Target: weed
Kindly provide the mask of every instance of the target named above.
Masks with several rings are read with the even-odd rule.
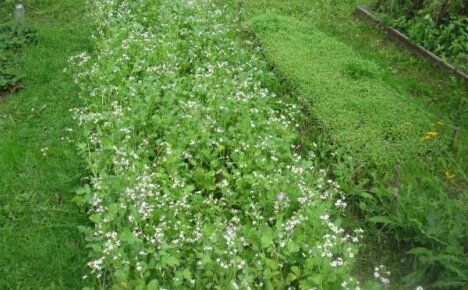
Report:
[[[313,150],[302,155],[295,131],[298,108],[279,99],[262,85],[275,86],[275,81],[260,56],[244,48],[238,37],[237,15],[228,7],[217,7],[213,1],[160,1],[158,8],[145,16],[159,21],[156,26],[145,26],[141,11],[147,11],[155,4],[148,0],[119,5],[106,1],[95,1],[93,18],[97,25],[95,53],[75,56],[72,67],[85,106],[73,110],[83,136],[78,145],[92,172],[90,184],[79,191],[76,200],[88,208],[93,227],[84,227],[92,259],[89,263],[91,277],[98,280],[103,287],[157,288],[250,289],[254,288],[283,289],[287,287],[329,289],[340,287],[356,287],[360,283],[350,274],[363,230],[343,227],[342,219],[347,203],[337,184],[327,177],[327,172],[315,167]]]
[[[5,91],[13,87],[18,83],[19,79],[19,78],[11,67],[11,65],[9,62],[9,55],[4,51],[0,49],[0,92]]]
[[[411,39],[432,51],[443,58],[463,69],[467,69],[468,33],[468,6],[465,1],[458,0],[428,1],[410,1],[378,0],[373,2],[373,7],[382,14],[382,18],[387,22],[392,25],[407,33]]]
[[[35,29],[30,27],[16,25],[9,23],[0,26],[0,49],[9,50],[13,50],[20,49],[24,47],[29,44],[33,44],[33,43],[37,42],[37,33]]]
[[[23,48],[25,45],[33,43],[37,40],[34,29],[8,24],[0,25],[0,92],[16,91],[18,87],[18,84],[21,78],[13,67],[13,60],[10,59],[15,56],[10,51]]]

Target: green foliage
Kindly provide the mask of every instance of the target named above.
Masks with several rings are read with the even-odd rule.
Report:
[[[5,52],[6,51],[0,49],[0,92],[2,91],[6,91],[10,88],[16,85],[19,79],[18,78],[16,74],[11,67],[11,60],[9,63],[9,59],[10,55]]]
[[[385,11],[393,15],[403,16],[409,19],[421,15],[427,15],[434,20],[437,25],[446,24],[456,17],[468,17],[468,6],[465,0],[386,0],[375,0],[373,6],[380,10]]]
[[[20,79],[13,67],[13,56],[12,51],[23,48],[27,45],[36,42],[36,34],[33,29],[9,24],[0,25],[0,91],[7,91],[17,85]]]
[[[391,169],[396,165],[414,158],[419,158],[435,148],[439,148],[444,145],[437,140],[422,141],[423,136],[431,127],[431,123],[415,104],[406,100],[390,87],[383,85],[380,76],[381,69],[373,62],[360,58],[351,50],[337,40],[322,33],[312,26],[292,18],[268,15],[257,17],[254,21],[254,28],[268,56],[282,74],[294,84],[304,96],[305,102],[310,104],[311,110],[337,146],[347,149],[360,166],[377,168],[381,172]]]
[[[386,21],[407,33],[411,39],[465,70],[467,69],[468,47],[468,6],[466,1],[460,0],[401,1],[389,0],[377,0],[374,4],[374,8],[383,14]]]
[[[35,29],[28,27],[24,26],[20,26],[9,23],[0,26],[0,49],[9,50],[21,49],[27,45],[37,42],[37,34]]]
[[[385,253],[398,257],[392,268],[402,278],[403,287],[415,287],[420,284],[435,288],[458,289],[467,283],[465,246],[466,242],[466,189],[461,189],[455,197],[448,194],[451,186],[439,175],[445,166],[456,167],[456,163],[446,162],[452,157],[443,149],[449,142],[450,130],[443,132],[445,124],[429,122],[434,117],[427,115],[425,123],[413,123],[410,130],[397,133],[395,138],[390,126],[385,125],[385,120],[393,120],[392,125],[419,120],[425,110],[416,109],[416,102],[406,95],[400,96],[391,88],[399,87],[393,84],[385,89],[380,89],[385,83],[390,84],[386,67],[380,67],[374,62],[356,55],[348,48],[315,28],[316,24],[352,44],[363,42],[353,38],[363,29],[356,29],[357,25],[348,20],[341,24],[345,27],[339,30],[329,27],[333,21],[343,21],[336,16],[326,21],[318,15],[312,17],[307,13],[298,13],[303,10],[290,11],[291,6],[283,7],[284,3],[264,0],[282,12],[271,15],[271,9],[262,7],[269,15],[256,17],[253,26],[267,55],[277,70],[296,91],[299,100],[311,115],[304,116],[303,126],[311,128],[310,117],[317,119],[313,125],[341,120],[340,126],[334,126],[322,131],[340,146],[330,146],[327,142],[320,141],[318,151],[323,158],[331,160],[334,174],[362,219],[367,221],[369,232],[374,233],[377,238],[369,243],[380,243],[382,239],[397,241],[392,249],[395,253]],[[368,148],[381,148],[378,155],[386,161],[394,159],[395,149],[382,149],[379,138],[399,144],[400,156],[391,167],[375,160],[367,149],[363,155],[355,140],[363,144],[367,142]],[[349,114],[342,116],[336,112],[353,111],[362,119],[360,127],[375,124],[375,130],[390,133],[379,135],[366,133],[359,136]],[[380,101],[371,107],[363,100],[355,107],[328,100],[320,101],[320,95],[332,99],[359,100],[362,95]],[[381,55],[360,46],[369,59],[390,59],[389,52]],[[335,130],[345,128],[354,139],[340,139]],[[372,261],[378,258],[383,252],[373,250],[366,257]],[[397,50],[391,54],[399,62],[402,57]],[[408,258],[409,267],[401,266],[401,259]],[[295,15],[295,19],[277,16],[277,14]],[[302,1],[292,1],[296,6],[307,5]],[[429,130],[422,135],[418,134],[417,125],[424,131]],[[329,115],[322,114],[323,108],[331,110]],[[317,128],[304,130],[315,133]],[[405,111],[400,111],[395,107],[405,107]],[[420,154],[410,149],[420,148]],[[379,99],[379,94],[385,96],[384,100]],[[405,76],[399,80],[406,83]],[[354,86],[362,87],[359,92]],[[378,45],[372,49],[382,49]],[[369,118],[374,122],[365,122]],[[304,21],[297,23],[298,18]]]
[[[441,57],[465,69],[467,68],[468,48],[468,17],[453,19],[449,24],[443,25],[438,25],[427,15],[424,17],[408,20],[401,18],[391,22],[394,26],[407,32],[408,36],[413,40],[432,51]]]
[[[402,273],[402,282],[408,287],[414,286],[419,282],[437,289],[457,289],[467,283],[468,276],[464,270],[468,267],[465,246],[467,237],[466,232],[466,218],[468,214],[465,204],[467,196],[461,196],[454,198],[447,195],[443,182],[430,176],[425,178],[413,165],[400,168],[398,174],[388,177],[376,176],[371,184],[364,180],[358,180],[362,184],[358,186],[353,182],[345,181],[354,179],[353,165],[343,157],[335,166],[334,172],[346,191],[351,193],[347,196],[359,210],[360,214],[370,223],[370,228],[374,228],[381,233],[394,238],[410,257],[409,262],[411,266]],[[390,186],[387,180],[393,178]],[[423,179],[414,181],[415,177]],[[399,174],[404,177],[394,177]]]
[[[363,78],[378,78],[382,75],[380,74],[381,69],[373,62],[365,59],[359,58],[354,58],[356,59],[351,59],[345,68],[345,72],[352,78],[356,80]]]
[[[261,57],[238,39],[237,15],[228,7],[217,6],[214,1],[165,0],[157,2],[146,0],[132,2],[122,6],[108,1],[95,1],[92,9],[97,28],[94,54],[80,54],[73,59],[73,73],[81,88],[81,97],[86,106],[74,109],[76,119],[81,125],[82,138],[78,146],[91,171],[90,184],[77,192],[77,202],[87,207],[93,227],[83,227],[90,250],[90,277],[96,278],[103,287],[139,289],[154,288],[230,289],[249,288],[282,289],[293,287],[300,289],[335,289],[344,285],[355,287],[359,284],[351,273],[362,232],[345,227],[342,217],[346,202],[336,183],[328,179],[327,172],[315,167],[314,151],[299,146],[299,137],[295,131],[298,108],[271,93],[264,86],[275,86],[276,80]],[[159,19],[153,25],[147,25],[148,19]]]
[[[403,126],[395,116],[401,114],[403,122],[417,111],[415,98],[426,99],[431,107],[444,107],[448,119],[466,122],[466,96],[438,79],[442,77],[391,46],[382,46],[379,37],[347,18],[356,1],[244,0],[230,13],[230,7],[199,6],[202,1],[92,1],[96,31],[93,55],[83,54],[74,58],[75,77],[81,88],[81,99],[74,98],[78,89],[62,71],[69,56],[89,49],[83,0],[30,0],[25,3],[35,27],[39,27],[39,45],[18,49],[36,37],[5,29],[0,44],[14,49],[0,55],[7,84],[13,77],[7,70],[14,66],[25,76],[23,91],[0,106],[0,237],[0,289],[69,289],[96,283],[82,278],[86,252],[77,225],[86,234],[92,275],[100,282],[98,288],[128,289],[193,288],[244,288],[246,284],[265,289],[304,288],[338,289],[345,281],[350,288],[358,283],[350,277],[385,256],[371,251],[372,258],[356,264],[354,257],[360,245],[349,241],[362,235],[348,226],[342,203],[350,203],[367,222],[367,231],[380,239],[372,246],[380,248],[382,239],[399,241],[396,249],[411,258],[398,264],[411,264],[404,274],[406,286],[413,288],[420,283],[433,288],[462,288],[466,283],[466,186],[458,185],[448,192],[438,177],[448,167],[447,178],[462,179],[463,169],[452,168],[456,162],[426,166],[443,151],[448,125],[437,125],[425,119]],[[259,53],[253,55],[248,43],[239,43],[237,15],[230,14],[246,4],[284,12],[314,23],[329,34],[317,32],[316,26],[290,23],[290,29],[279,16],[255,22],[262,33],[292,29],[277,39],[289,41],[294,49],[284,46],[280,60],[297,59],[284,80],[301,89],[293,92],[308,97],[285,101],[271,92],[291,94],[278,83]],[[432,30],[432,15],[427,26],[415,24],[415,33],[451,41],[452,30],[464,31],[465,19],[446,29],[446,36]],[[82,155],[77,155],[67,133],[73,125],[67,109],[78,106],[75,111],[82,139],[76,144]],[[88,209],[90,225],[71,202],[72,190],[81,182],[89,183],[78,190],[74,200]],[[16,0],[0,0],[0,17],[7,20]],[[315,102],[322,104],[320,117],[330,122],[328,127],[309,112]],[[305,138],[316,139],[319,129],[326,141],[313,146]],[[333,172],[320,171],[317,165],[331,160]],[[82,179],[84,158],[88,161],[90,178]],[[366,281],[364,289],[380,289],[380,282]],[[294,133],[298,122],[301,130],[305,139]],[[458,39],[453,54],[464,45]],[[405,144],[395,152],[390,144]],[[343,189],[328,178],[332,173]],[[305,48],[318,43],[318,50]],[[468,156],[460,150],[460,161]],[[375,97],[378,103],[364,102]],[[461,150],[467,140],[459,140]],[[394,164],[401,163],[397,175]],[[312,37],[297,41],[310,33]],[[311,58],[316,64],[308,66]]]

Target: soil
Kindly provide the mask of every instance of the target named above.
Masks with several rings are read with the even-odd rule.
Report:
[[[5,90],[0,90],[0,102],[4,101],[5,100],[11,95],[17,93],[20,89],[21,91],[22,86],[18,84],[17,84]]]

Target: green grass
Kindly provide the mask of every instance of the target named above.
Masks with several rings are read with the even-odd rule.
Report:
[[[421,141],[422,136],[431,129],[431,119],[411,103],[406,100],[391,87],[382,82],[380,75],[382,69],[373,62],[360,57],[342,43],[306,23],[287,17],[265,15],[254,19],[254,29],[259,37],[267,55],[275,64],[278,70],[294,83],[305,99],[305,102],[311,104],[312,114],[319,119],[326,133],[341,147],[352,153],[358,162],[388,170],[397,164],[426,153],[431,146],[431,141]]]
[[[421,281],[435,285],[440,282],[453,287],[466,283],[466,257],[463,246],[466,236],[465,207],[468,164],[468,112],[466,88],[447,74],[439,71],[386,40],[378,30],[355,20],[351,13],[357,0],[334,1],[330,0],[243,0],[244,20],[249,20],[263,13],[270,16],[257,19],[257,32],[270,60],[287,85],[303,104],[311,104],[305,110],[303,132],[308,142],[316,141],[317,132],[322,132],[325,140],[334,140],[339,156],[322,158],[322,162],[330,162],[334,169],[335,178],[341,182],[356,210],[355,222],[352,216],[348,222],[367,225],[368,244],[359,258],[363,281],[371,275],[373,266],[381,262],[388,264],[394,272],[394,280],[411,272],[404,283],[412,286]],[[88,49],[91,32],[84,17],[85,0],[26,0],[28,24],[38,30],[38,43],[16,53],[15,69],[25,76],[22,82],[24,89],[0,104],[0,289],[68,289],[81,287],[87,256],[82,237],[76,227],[89,223],[71,199],[86,173],[84,161],[76,152],[75,145],[61,139],[68,136],[65,129],[74,125],[68,109],[79,105],[76,86],[63,71],[70,56]],[[452,125],[462,128],[454,151],[425,154],[428,148],[416,146],[425,131],[436,130],[449,144]],[[0,1],[0,19],[10,19],[14,0]],[[343,162],[349,153],[353,156],[368,163]],[[407,159],[397,175],[393,164]],[[405,148],[392,150],[395,140]],[[412,257],[404,252],[418,246]],[[394,187],[399,187],[399,196],[395,198]],[[455,177],[447,180],[446,173]],[[380,218],[369,219],[379,213]],[[435,125],[439,119],[444,125]],[[46,156],[40,151],[46,148]]]
[[[361,256],[360,272],[372,274],[372,265],[382,262],[391,267],[394,279],[409,286],[415,286],[418,282],[435,287],[457,287],[467,282],[467,276],[462,269],[466,268],[466,254],[462,248],[466,237],[466,199],[468,138],[463,129],[454,148],[449,149],[454,126],[467,127],[466,87],[448,74],[437,70],[431,64],[412,55],[396,45],[387,41],[380,31],[356,20],[352,13],[357,1],[314,1],[294,0],[286,2],[277,0],[251,1],[242,1],[245,12],[244,18],[253,29],[271,64],[304,108],[303,134],[322,145],[325,150],[333,143],[332,150],[337,151],[336,157],[324,156],[321,162],[330,162],[334,173],[355,207],[358,222],[367,226],[369,240]],[[425,131],[436,131],[438,136],[426,142],[421,141]],[[324,133],[317,139],[317,132]]]
[[[468,169],[468,125],[468,97],[466,84],[444,71],[439,70],[427,61],[419,58],[387,39],[380,30],[356,19],[353,13],[355,6],[359,4],[370,4],[370,0],[359,1],[355,0],[335,1],[326,0],[316,1],[292,0],[285,5],[285,1],[275,0],[242,0],[245,13],[245,21],[264,13],[276,13],[280,15],[289,16],[313,26],[327,35],[332,37],[346,47],[355,55],[360,58],[375,64],[381,69],[380,81],[401,95],[403,99],[422,109],[425,116],[429,115],[430,119],[442,121],[445,125],[441,126],[434,125],[432,129],[440,130],[447,137],[453,133],[453,127],[461,127],[460,134],[455,145],[457,149],[452,152],[452,157],[460,162],[445,164],[439,171],[439,176],[446,171],[454,172],[461,181],[466,180]]]
[[[76,88],[70,77],[63,73],[70,56],[87,49],[90,32],[83,17],[83,9],[85,1],[69,0],[60,1],[25,1],[27,25],[37,29],[38,42],[14,53],[16,69],[24,76],[22,83],[23,89],[17,94],[8,96],[0,105],[0,289],[65,289],[80,288],[81,276],[85,269],[86,252],[83,247],[82,238],[76,226],[87,222],[72,200],[74,192],[84,174],[83,160],[77,156],[74,145],[60,139],[71,137],[64,129],[75,127],[68,110],[77,105]],[[13,1],[8,1],[0,4],[0,19],[10,19]],[[48,149],[45,157],[40,150],[44,148]]]

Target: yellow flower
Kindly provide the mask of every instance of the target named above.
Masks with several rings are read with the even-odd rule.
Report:
[[[435,131],[429,131],[423,136],[422,140],[424,141],[429,140],[439,135],[439,133]]]
[[[457,175],[450,173],[450,171],[445,171],[445,175],[447,179],[451,180],[452,179]]]

